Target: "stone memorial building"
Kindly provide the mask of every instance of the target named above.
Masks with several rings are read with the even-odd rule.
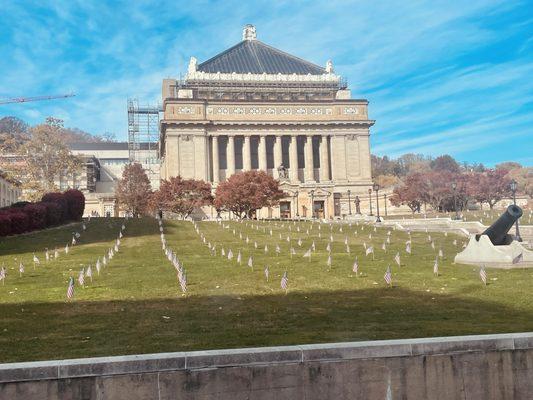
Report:
[[[355,213],[354,201],[355,195],[366,196],[371,185],[369,134],[374,121],[368,118],[368,100],[353,99],[345,81],[335,73],[331,60],[322,67],[272,47],[258,40],[254,26],[246,24],[241,42],[208,60],[200,63],[192,56],[183,80],[167,79],[163,80],[162,95],[164,116],[161,122],[160,150],[162,179],[178,176],[205,180],[215,186],[235,173],[253,169],[263,170],[281,181],[281,187],[288,194],[277,209],[260,210],[258,217],[306,217],[333,218]]]

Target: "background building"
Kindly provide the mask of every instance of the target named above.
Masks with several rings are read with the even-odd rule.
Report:
[[[101,142],[91,143],[84,142],[68,144],[72,153],[81,157],[84,162],[81,172],[75,176],[63,177],[60,181],[58,186],[62,191],[70,187],[83,191],[86,197],[85,215],[117,216],[122,214],[116,205],[115,189],[118,182],[121,178],[124,168],[130,161],[130,154],[128,142]],[[140,143],[139,150],[143,156],[143,168],[156,171],[157,179],[150,175],[152,187],[159,188],[159,174],[158,151],[151,145]]]
[[[17,202],[21,194],[20,183],[17,181],[8,177],[6,173],[0,170],[0,207],[5,207]]]
[[[163,179],[179,175],[185,178],[202,179],[216,185],[236,172],[257,169],[265,171],[282,182],[281,187],[289,195],[276,210],[260,210],[260,217],[298,216],[339,217],[348,213],[348,198],[357,195],[364,196],[371,184],[369,129],[374,123],[367,115],[368,100],[352,98],[345,81],[334,72],[332,63],[328,61],[324,68],[257,41],[255,27],[248,25],[244,29],[242,42],[200,64],[192,57],[184,80],[164,79],[162,88],[163,114],[160,139],[161,175]]]

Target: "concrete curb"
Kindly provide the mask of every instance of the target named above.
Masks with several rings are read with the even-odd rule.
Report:
[[[313,362],[334,362],[347,360],[420,356],[533,349],[533,332],[520,333],[428,338],[320,344],[274,347],[233,349],[135,355],[62,360],[0,364],[0,383],[49,380],[148,373],[166,371],[195,370],[279,364],[289,364]]]

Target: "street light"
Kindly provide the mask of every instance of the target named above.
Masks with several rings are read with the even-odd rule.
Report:
[[[516,207],[516,198],[517,184],[516,180],[512,179],[510,183],[510,188],[512,192],[513,196],[513,203]],[[517,219],[515,224],[516,230],[515,239],[520,242],[522,241],[522,238],[520,236],[519,230],[519,226],[518,219]]]
[[[347,191],[348,197],[349,211],[349,215],[352,215],[351,202],[351,190],[349,190]]]
[[[454,218],[455,220],[459,220],[459,217],[457,207],[457,198],[456,193],[457,183],[454,181],[451,186],[452,186],[453,191],[454,205],[455,216]]]
[[[368,189],[369,197],[369,203],[370,211],[369,215],[372,216],[373,216],[372,207],[372,189],[370,188]]]
[[[379,184],[375,183],[373,184],[373,188],[376,193],[376,201],[377,217],[376,222],[381,222],[381,220],[379,210],[379,191],[380,187]]]
[[[384,193],[384,201],[385,213],[386,218],[387,216],[387,195],[388,194]]]

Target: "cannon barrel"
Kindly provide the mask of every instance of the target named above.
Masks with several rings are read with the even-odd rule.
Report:
[[[523,213],[521,208],[515,205],[510,205],[502,215],[481,234],[483,235],[487,235],[491,241],[495,245],[506,245],[512,243],[513,237],[507,233],[520,217],[521,217]]]

